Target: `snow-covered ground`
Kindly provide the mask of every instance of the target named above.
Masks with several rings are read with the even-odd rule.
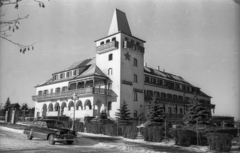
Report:
[[[81,145],[82,146],[91,146],[92,148],[101,149],[111,149],[118,150],[123,152],[140,153],[159,153],[159,151],[157,151],[157,152],[150,148],[144,146],[148,145],[155,146],[161,146],[174,148],[178,148],[184,150],[186,150],[186,152],[206,152],[211,153],[208,148],[207,146],[199,146],[193,145],[189,147],[183,147],[174,145],[176,141],[172,140],[168,141],[170,142],[162,142],[158,143],[152,142],[147,142],[143,140],[134,140],[121,137],[113,137],[100,134],[96,134],[79,132],[78,136],[79,138],[77,144]],[[111,138],[115,138],[121,140],[123,140],[116,143],[109,142],[109,143],[105,141],[106,142],[99,142],[98,140],[90,139],[92,137]],[[23,133],[23,130],[14,129],[0,126],[0,130],[8,131],[16,133]],[[133,145],[129,145],[125,142],[136,143],[134,144],[139,144],[137,148]],[[231,153],[236,153],[240,151],[238,151],[231,151]],[[1,136],[1,132],[0,134]]]

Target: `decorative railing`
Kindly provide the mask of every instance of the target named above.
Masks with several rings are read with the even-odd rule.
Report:
[[[99,46],[97,48],[96,46],[96,51],[99,53],[101,53],[114,50],[118,48],[118,42],[117,41],[113,41]]]
[[[145,48],[141,46],[139,46],[127,41],[124,41],[123,46],[123,48],[127,48],[133,50],[144,54],[145,50]]]
[[[73,97],[71,96],[75,93],[79,96],[91,94],[109,95],[112,95],[112,90],[107,89],[97,88],[89,87],[91,88],[83,88],[71,90],[65,91],[60,92],[56,93],[49,94],[39,95],[32,96],[32,100],[35,101],[42,101],[58,99],[68,98]]]

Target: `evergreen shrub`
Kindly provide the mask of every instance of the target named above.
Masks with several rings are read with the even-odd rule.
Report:
[[[181,146],[190,146],[191,144],[191,138],[192,140],[195,134],[196,136],[196,133],[192,131],[188,130],[186,130],[178,129],[177,131],[176,129],[175,136],[175,144]]]
[[[144,134],[144,139],[145,141],[156,142],[161,142],[163,138],[163,131],[161,127],[155,126],[152,126],[144,128],[144,131],[143,136]]]
[[[231,148],[232,143],[231,145],[232,136],[227,133],[208,133],[206,134],[210,148],[210,150],[218,151],[219,152],[223,151],[225,152],[229,152]]]

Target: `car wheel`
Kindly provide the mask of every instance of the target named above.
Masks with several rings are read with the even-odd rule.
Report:
[[[51,134],[48,139],[49,143],[49,144],[54,145],[55,143],[54,139],[55,137],[55,136]]]
[[[27,135],[27,139],[30,140],[32,140],[33,137],[32,136],[29,132]]]
[[[67,144],[72,144],[74,142],[72,141],[67,141]]]

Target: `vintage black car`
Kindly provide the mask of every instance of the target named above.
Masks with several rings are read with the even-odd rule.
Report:
[[[59,120],[47,119],[40,119],[42,120],[37,120],[33,122],[33,124],[25,128],[23,133],[27,135],[27,139],[31,141],[34,137],[48,140],[49,144],[54,145],[56,141],[57,142],[65,142],[68,144],[72,144],[76,138],[77,136],[77,132],[69,129],[67,128],[65,128],[64,124],[60,121]]]

